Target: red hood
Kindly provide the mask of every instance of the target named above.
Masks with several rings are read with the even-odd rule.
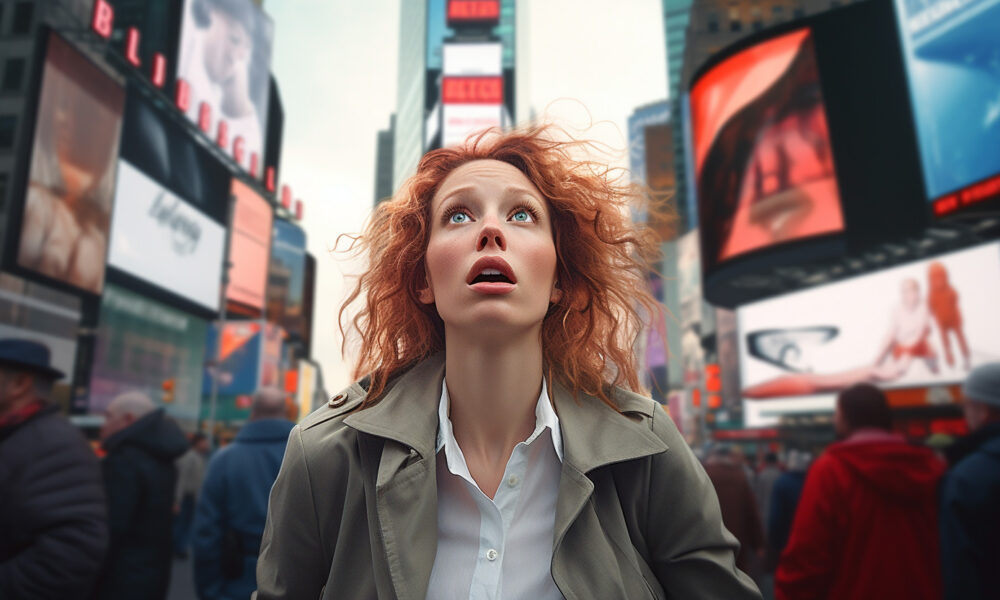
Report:
[[[934,496],[937,483],[945,469],[945,464],[928,449],[909,445],[902,441],[886,439],[866,441],[848,441],[831,445],[827,451],[831,459],[839,462],[869,485],[884,494],[912,499],[928,494]]]

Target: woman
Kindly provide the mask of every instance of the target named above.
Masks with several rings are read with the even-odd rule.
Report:
[[[258,569],[258,599],[293,598],[759,598],[751,581],[734,567],[735,540],[722,526],[718,503],[709,481],[665,412],[651,400],[617,386],[639,388],[632,347],[638,328],[634,297],[653,307],[640,270],[656,241],[626,220],[625,190],[614,185],[605,171],[570,157],[578,144],[555,142],[537,129],[494,137],[481,136],[465,147],[431,151],[393,201],[380,205],[361,242],[370,253],[370,265],[348,302],[363,296],[366,305],[352,323],[363,334],[358,371],[370,373],[301,423],[291,434],[282,469],[273,488]]]

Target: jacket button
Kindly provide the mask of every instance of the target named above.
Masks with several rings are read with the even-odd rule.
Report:
[[[497,550],[491,548],[487,551],[486,556],[487,560],[491,562],[495,561],[498,557],[499,554]]]
[[[331,408],[337,408],[343,406],[347,402],[347,398],[345,394],[340,394],[328,400],[328,406]]]

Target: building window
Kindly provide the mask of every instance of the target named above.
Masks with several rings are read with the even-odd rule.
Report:
[[[740,20],[740,14],[739,7],[735,5],[730,5],[729,10],[730,32],[740,32],[742,29],[742,24]]]
[[[760,7],[755,5],[751,9],[752,24],[752,28],[754,31],[758,31],[762,29],[764,25],[763,23],[762,14]]]
[[[14,115],[0,115],[0,150],[13,148],[17,121],[17,117]]]
[[[34,8],[34,2],[17,2],[14,9],[12,27],[10,32],[14,35],[25,35],[30,34],[32,28],[32,24]]]
[[[718,33],[719,29],[719,22],[718,15],[713,12],[709,12],[707,18],[707,24],[706,28],[709,33]]]
[[[772,19],[776,22],[780,22],[784,20],[784,6],[780,5],[776,5],[772,7]]]
[[[16,92],[20,90],[23,82],[26,65],[26,61],[24,58],[16,57],[7,60],[4,71],[2,82],[0,82],[0,91],[7,92]]]

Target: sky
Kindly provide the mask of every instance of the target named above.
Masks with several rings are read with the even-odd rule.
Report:
[[[360,232],[373,207],[377,132],[388,127],[390,115],[395,112],[400,2],[416,0],[265,0],[264,8],[276,22],[272,68],[278,83],[285,114],[280,182],[291,186],[295,197],[303,200],[309,251],[317,258],[317,271],[312,354],[322,367],[327,391],[334,394],[352,381],[350,348],[344,359],[336,316],[353,280],[363,267],[363,261],[333,250],[340,234]],[[579,136],[601,142],[614,150],[605,158],[618,166],[627,166],[626,120],[635,107],[667,97],[667,76],[661,0],[518,0],[519,20],[518,67],[530,106],[537,115],[553,120]]]

